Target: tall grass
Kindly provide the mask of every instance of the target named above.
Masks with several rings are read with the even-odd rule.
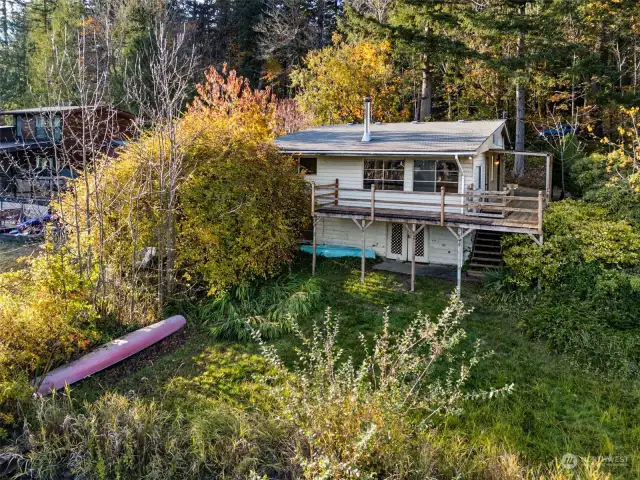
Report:
[[[640,289],[633,286],[629,275],[619,273],[601,272],[596,268],[594,272],[584,266],[575,269],[577,275],[550,288],[535,290],[516,287],[509,271],[504,269],[493,269],[485,271],[484,275],[486,299],[501,310],[517,316],[518,326],[532,338],[546,343],[550,350],[567,357],[570,362],[609,379],[617,378],[640,379],[640,340],[636,305]]]
[[[209,328],[215,337],[227,340],[250,341],[252,330],[258,331],[262,338],[269,340],[274,339],[291,330],[290,318],[297,318],[308,315],[319,308],[322,292],[320,281],[314,277],[307,277],[300,274],[288,274],[266,281],[262,281],[236,287],[199,307],[196,317],[201,324]]]
[[[255,469],[267,473],[274,469],[290,477],[287,443],[291,437],[290,432],[279,430],[279,426],[263,417],[254,416],[229,408],[222,404],[201,409],[196,416],[186,416],[179,412],[168,412],[159,403],[109,392],[93,403],[76,404],[68,393],[37,400],[35,414],[25,432],[25,449],[29,452],[21,458],[21,470],[28,478],[43,479],[64,478],[87,479],[149,479],[248,478]]]

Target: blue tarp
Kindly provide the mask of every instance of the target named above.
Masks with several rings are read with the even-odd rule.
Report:
[[[362,250],[359,248],[334,245],[318,245],[316,248],[316,255],[330,258],[353,257],[361,257]],[[300,247],[301,252],[312,254],[313,250],[311,245],[304,245]],[[376,258],[375,253],[370,249],[365,249],[365,258],[374,259]]]

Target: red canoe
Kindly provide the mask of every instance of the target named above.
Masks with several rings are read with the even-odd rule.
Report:
[[[96,350],[68,364],[50,371],[43,379],[39,378],[34,381],[34,385],[39,385],[38,394],[49,394],[54,389],[61,389],[115,364],[139,352],[165,338],[179,330],[186,324],[184,317],[178,315],[140,329],[103,345]]]

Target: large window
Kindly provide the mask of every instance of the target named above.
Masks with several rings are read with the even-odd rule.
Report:
[[[421,192],[439,192],[444,185],[446,192],[457,193],[458,189],[459,170],[456,161],[417,160],[414,163],[414,177],[413,190]]]
[[[375,185],[376,189],[381,190],[398,190],[402,191],[404,188],[404,160],[365,160],[364,165],[364,179],[363,188],[370,189],[371,185]]]

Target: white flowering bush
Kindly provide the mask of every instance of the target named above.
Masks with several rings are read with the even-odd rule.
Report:
[[[453,295],[448,305],[435,320],[421,313],[402,331],[392,332],[387,309],[384,314],[383,331],[374,338],[372,347],[361,335],[363,359],[356,362],[338,346],[340,319],[327,309],[323,324],[314,324],[311,336],[306,335],[293,320],[293,329],[300,342],[297,365],[292,371],[285,366],[274,347],[267,345],[258,338],[264,355],[276,370],[281,380],[270,391],[280,404],[277,412],[298,428],[299,434],[295,442],[295,454],[306,478],[322,479],[395,477],[400,478],[422,478],[435,472],[437,461],[418,440],[429,427],[435,415],[457,414],[464,400],[486,398],[511,391],[513,384],[488,391],[468,391],[465,387],[472,368],[492,352],[481,353],[480,343],[476,343],[471,352],[462,351],[460,344],[466,335],[459,322],[470,312]]]

